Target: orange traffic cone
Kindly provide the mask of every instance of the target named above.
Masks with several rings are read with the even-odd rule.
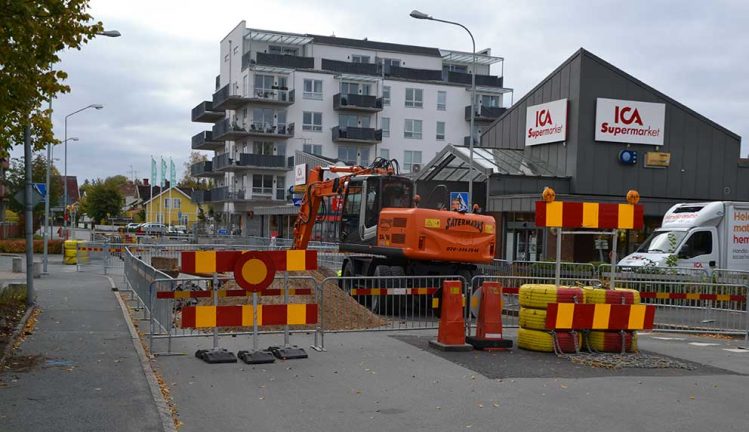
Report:
[[[430,345],[438,349],[445,351],[469,351],[473,349],[472,346],[465,343],[465,321],[463,315],[463,284],[459,281],[444,281],[442,291],[442,296],[440,304],[441,309],[441,313],[437,340],[428,341]]]
[[[466,337],[466,341],[476,349],[489,351],[506,350],[512,348],[512,341],[503,338],[503,330],[501,318],[502,312],[502,287],[500,283],[496,282],[484,282],[480,288],[481,294],[477,325],[476,336],[470,336]]]

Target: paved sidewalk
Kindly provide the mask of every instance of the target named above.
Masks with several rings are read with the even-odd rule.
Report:
[[[0,381],[8,386],[0,388],[0,431],[162,431],[162,424],[121,310],[108,280],[103,276],[90,273],[75,273],[75,266],[63,266],[58,256],[50,259],[49,276],[35,280],[37,302],[42,310],[34,333],[27,338],[16,353],[17,356],[39,356],[39,363],[28,372],[8,372],[0,374]],[[0,261],[11,258],[0,257]]]

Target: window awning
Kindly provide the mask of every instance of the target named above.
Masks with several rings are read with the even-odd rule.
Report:
[[[442,50],[441,48],[440,52],[444,61],[449,63],[458,64],[472,64],[474,54],[470,52],[455,51],[449,50]],[[498,57],[476,53],[475,55],[477,64],[482,65],[491,65],[505,60],[501,57]]]
[[[246,36],[245,34],[245,39],[249,39],[254,41],[287,45],[304,45],[310,43],[314,38],[305,35],[289,33],[281,33],[259,30],[250,30]]]

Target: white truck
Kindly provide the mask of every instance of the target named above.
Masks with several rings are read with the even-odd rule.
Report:
[[[678,204],[669,209],[663,219],[662,226],[654,231],[636,251],[622,259],[618,265],[624,270],[645,266],[702,269],[710,273],[716,268],[743,271],[749,271],[749,202],[705,202],[703,203],[686,203]]]

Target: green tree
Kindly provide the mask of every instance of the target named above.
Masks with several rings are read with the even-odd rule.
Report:
[[[203,162],[208,160],[207,156],[196,151],[190,153],[190,157],[184,164],[184,173],[177,186],[183,189],[192,189],[207,190],[211,186],[208,180],[196,178],[191,175],[191,166],[200,162]]]
[[[23,214],[24,208],[24,203],[16,200],[14,195],[19,191],[23,194],[25,183],[25,176],[24,157],[11,160],[11,166],[6,175],[6,184],[11,195],[8,201],[8,208],[17,213]],[[62,202],[63,188],[63,183],[58,170],[54,165],[51,167],[50,188],[50,207],[58,206]],[[32,161],[32,181],[35,183],[46,183],[46,177],[47,161],[46,157],[41,154],[37,154]],[[44,204],[40,202],[33,210],[33,220],[35,229],[41,226],[44,214]]]
[[[58,143],[53,135],[49,109],[45,109],[47,102],[58,94],[70,92],[70,88],[63,83],[68,74],[54,67],[60,61],[59,52],[69,48],[78,49],[104,29],[101,22],[93,22],[92,16],[88,14],[89,0],[0,0],[0,72],[0,151],[8,151],[14,143],[22,143],[24,126],[28,124],[31,128],[32,138],[35,148],[42,149],[49,143]]]
[[[116,217],[120,216],[125,202],[124,197],[118,185],[118,180],[115,176],[102,181],[99,179],[91,182],[85,195],[81,202],[79,212],[87,214],[96,223],[100,223],[108,217]]]

